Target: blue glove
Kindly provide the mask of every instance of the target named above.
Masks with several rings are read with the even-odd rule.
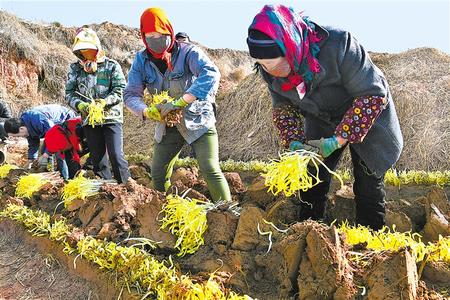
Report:
[[[290,151],[303,150],[314,152],[318,153],[318,149],[307,144],[305,144],[299,141],[291,141],[289,145],[289,149]]]
[[[307,142],[307,144],[318,149],[318,153],[323,157],[325,158],[329,156],[336,150],[342,147],[339,143],[336,136],[333,136],[329,138],[322,138],[319,140],[311,140]]]

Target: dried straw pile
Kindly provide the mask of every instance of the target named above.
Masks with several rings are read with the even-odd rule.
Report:
[[[450,56],[438,50],[429,48],[418,48],[398,54],[371,54],[373,60],[384,72],[390,84],[400,121],[405,141],[405,147],[401,158],[396,167],[401,169],[444,170],[450,168]],[[246,160],[253,159],[266,159],[277,154],[278,150],[277,136],[271,118],[270,105],[271,101],[265,84],[258,75],[249,75],[237,88],[220,99],[219,119],[218,126],[222,159],[230,158]]]

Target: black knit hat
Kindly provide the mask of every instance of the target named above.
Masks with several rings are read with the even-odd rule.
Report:
[[[280,57],[285,56],[281,49],[274,40],[267,35],[260,31],[252,29],[250,29],[248,33],[247,44],[248,44],[250,56],[257,59],[267,59]]]
[[[178,32],[175,36],[176,39],[183,38],[184,38],[190,41],[190,38],[186,32]]]

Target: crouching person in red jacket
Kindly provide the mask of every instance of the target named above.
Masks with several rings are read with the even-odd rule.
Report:
[[[45,135],[44,141],[47,151],[51,153],[55,153],[61,157],[64,163],[58,165],[58,169],[65,180],[74,178],[77,172],[81,169],[80,158],[84,155],[89,152],[82,128],[82,122],[81,117],[70,119],[60,124],[58,124],[49,129]]]

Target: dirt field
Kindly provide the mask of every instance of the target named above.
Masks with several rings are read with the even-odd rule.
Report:
[[[16,231],[14,227],[1,222],[0,227],[0,299],[90,299],[100,299],[92,287],[90,283],[75,276],[68,273],[65,267],[56,259],[50,254],[46,255],[42,254],[33,246],[27,243],[22,237],[22,233]]]
[[[352,247],[346,244],[345,238],[338,234],[335,227],[329,225],[334,221],[353,220],[355,208],[351,189],[334,187],[328,204],[326,224],[311,222],[298,223],[299,204],[297,197],[274,196],[268,193],[258,174],[225,173],[231,188],[233,199],[238,204],[239,214],[223,206],[207,212],[208,228],[204,235],[205,244],[195,253],[181,258],[176,256],[175,237],[166,231],[159,229],[160,212],[166,200],[164,195],[147,187],[151,185],[145,163],[130,165],[131,173],[136,182],[125,185],[104,185],[98,194],[83,200],[76,200],[66,208],[61,205],[54,209],[61,201],[61,185],[47,185],[28,200],[19,200],[14,197],[15,185],[23,170],[12,170],[8,177],[0,181],[2,195],[0,203],[3,208],[8,203],[22,203],[30,208],[43,210],[51,215],[64,216],[72,226],[76,226],[78,238],[89,235],[121,244],[128,237],[141,237],[160,242],[151,253],[160,260],[168,259],[169,254],[182,272],[203,276],[219,270],[224,277],[224,284],[235,291],[260,299],[289,299],[293,297],[304,299],[382,299],[386,293],[394,295],[390,299],[444,299],[447,292],[446,281],[450,273],[447,265],[428,263],[418,276],[419,269],[407,248],[395,253],[370,254],[367,263],[363,266],[354,262],[350,257],[353,252],[372,253],[359,246]],[[448,224],[450,217],[449,187],[443,189],[430,186],[405,186],[400,188],[387,186],[387,221],[389,226],[395,225],[398,231],[410,231],[420,233],[425,241],[436,242],[439,235],[450,235]],[[33,256],[27,260],[26,271],[19,279],[9,276],[3,286],[6,292],[12,290],[26,298],[29,293],[42,293],[41,288],[54,270],[47,266],[45,256]],[[196,168],[177,168],[172,177],[173,185],[180,194],[187,191],[189,197],[207,200],[209,195],[204,181]],[[94,280],[95,276],[89,268],[81,272],[96,286],[105,280]],[[5,274],[14,273],[19,274],[21,264],[15,263],[4,270]],[[72,288],[76,282],[71,280],[63,286],[54,286],[56,295],[62,290]],[[14,247],[0,254],[2,261],[11,261],[11,250],[15,247],[4,243],[4,246]],[[272,231],[271,241],[255,229],[259,226],[262,232]],[[271,222],[286,232],[280,232],[265,224],[264,220]],[[81,299],[89,294],[90,289],[78,289]],[[27,278],[36,278],[40,281],[27,284]],[[13,253],[21,258],[29,251]],[[32,277],[39,271],[45,272],[45,276]],[[70,266],[74,258],[65,260],[66,266]],[[62,268],[56,268],[57,272],[63,272]],[[118,292],[110,291],[116,297]]]

